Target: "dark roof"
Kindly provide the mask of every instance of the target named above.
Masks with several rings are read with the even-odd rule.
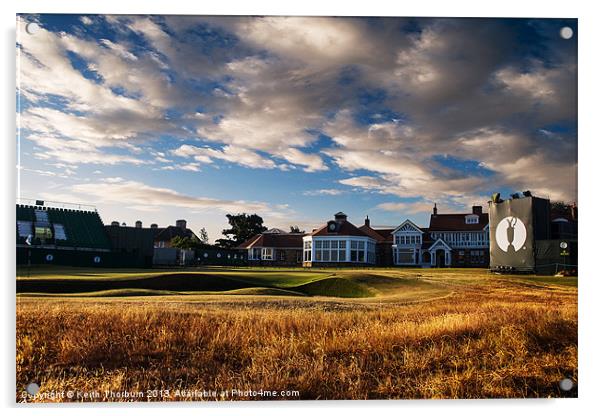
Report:
[[[392,235],[393,229],[374,229],[367,225],[364,225],[358,228],[378,242],[393,242],[393,237]]]
[[[256,235],[238,246],[237,249],[247,249],[255,247],[291,248],[297,248],[302,249],[303,245],[303,238],[304,234],[300,233],[286,233],[282,234],[266,233]]]
[[[184,237],[197,237],[189,228],[183,229],[181,227],[173,226],[169,226],[164,228],[157,228],[157,233],[155,236],[155,241],[171,241],[175,236]]]
[[[310,235],[315,236],[358,236],[374,238],[351,223],[346,220],[338,222],[338,226],[336,231],[332,232],[328,232],[328,224],[326,224],[311,233]]]
[[[357,228],[378,242],[384,240],[383,236],[367,225],[363,225],[359,227]]]
[[[430,225],[428,229],[429,232],[438,231],[480,231],[488,224],[489,218],[487,213],[477,214],[467,213],[465,214],[445,214],[431,215],[430,221]],[[465,217],[468,215],[479,215],[479,223],[475,224],[466,224]]]
[[[381,235],[385,240],[386,241],[393,241],[393,237],[392,232],[395,230],[393,229],[375,229],[374,231]]]

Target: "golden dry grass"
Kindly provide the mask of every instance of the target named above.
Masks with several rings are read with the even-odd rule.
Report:
[[[23,389],[32,380],[41,385],[41,393],[68,391],[102,393],[94,400],[129,400],[103,397],[104,392],[169,390],[169,396],[143,397],[135,400],[200,400],[174,396],[177,390],[221,391],[254,390],[299,391],[298,399],[489,398],[546,397],[575,397],[578,391],[563,392],[557,383],[566,376],[577,383],[577,288],[532,284],[508,279],[482,278],[467,283],[440,280],[454,289],[450,296],[416,303],[340,300],[322,298],[220,297],[216,300],[188,302],[179,299],[159,301],[136,298],[117,300],[82,300],[20,297],[17,306],[17,400],[24,400]],[[84,398],[41,397],[27,401],[70,401]]]

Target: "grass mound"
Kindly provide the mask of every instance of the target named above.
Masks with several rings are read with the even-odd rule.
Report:
[[[17,280],[16,288],[18,293],[75,293],[97,292],[121,289],[131,289],[185,292],[190,291],[226,291],[247,288],[257,286],[252,282],[230,277],[205,274],[164,274],[162,275],[128,279],[112,280],[86,279],[37,279]]]
[[[341,297],[350,298],[371,297],[375,294],[366,287],[351,280],[337,277],[332,277],[308,283],[291,288],[295,291],[301,292],[311,296],[320,296]]]
[[[277,288],[261,287],[255,287],[253,288],[246,288],[227,291],[221,293],[229,295],[244,295],[267,296],[306,296],[306,294],[296,291],[281,289]]]
[[[90,292],[66,293],[40,293],[32,292],[34,293],[26,292],[17,294],[18,297],[27,297],[31,296],[40,297],[90,297],[94,298],[101,297],[122,297],[145,296],[163,296],[182,295],[182,293],[173,291],[145,289],[109,289],[111,290],[106,290]]]

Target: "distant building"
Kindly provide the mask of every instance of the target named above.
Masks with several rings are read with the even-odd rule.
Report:
[[[274,228],[257,235],[256,235],[238,246],[237,249],[242,250],[247,250],[248,265],[279,266],[293,266],[300,265],[302,261],[302,246],[304,233],[290,233],[280,229]]]
[[[195,233],[187,227],[187,221],[182,219],[176,221],[176,225],[171,225],[164,228],[155,227],[151,226],[155,231],[154,244],[154,248],[170,248],[172,247],[171,243],[173,238],[177,237],[198,239]]]
[[[104,227],[107,235],[111,243],[113,250],[117,252],[122,253],[127,256],[131,262],[139,267],[151,267],[153,264],[155,230],[152,228],[143,228],[141,222],[137,221],[135,227],[119,225],[119,222],[114,221],[109,225]]]
[[[332,266],[376,265],[376,239],[349,222],[346,214],[339,212],[334,216],[334,220],[330,220],[326,224],[303,237],[303,267],[321,266],[325,267]]]
[[[550,204],[550,200],[533,196],[527,191],[522,194],[514,194],[507,200],[502,199],[496,193],[489,203],[492,225],[491,233],[492,237],[490,249],[491,262],[490,267],[493,271],[504,272],[534,272],[548,274],[576,274],[578,258],[577,251],[577,209],[575,205],[568,207],[561,204]]]
[[[473,206],[471,213],[453,214],[438,214],[436,204],[431,215],[428,231],[431,245],[425,250],[430,254],[430,266],[473,267],[487,267],[489,263],[489,215],[483,212],[482,206]],[[429,256],[425,256],[424,261]]]

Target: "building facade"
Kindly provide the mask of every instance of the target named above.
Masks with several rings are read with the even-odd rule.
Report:
[[[237,248],[248,250],[249,265],[278,265],[312,267],[374,266],[396,267],[489,267],[489,227],[488,214],[482,212],[482,206],[473,206],[471,212],[459,214],[439,214],[435,204],[428,228],[422,228],[408,219],[395,228],[372,228],[368,216],[361,227],[357,227],[348,221],[346,215],[341,212],[335,214],[334,219],[307,234],[292,234],[276,229],[257,235]]]
[[[324,225],[303,237],[303,267],[330,267],[372,265],[376,265],[376,240],[372,237],[348,221],[346,214],[340,212],[334,215],[334,220],[330,220]]]
[[[290,233],[280,229],[274,228],[257,235],[238,246],[237,249],[242,250],[247,250],[248,265],[261,266],[298,266],[302,264],[303,246],[303,239],[304,233]]]
[[[482,206],[473,206],[472,212],[461,214],[439,214],[435,204],[428,228],[421,228],[409,219],[405,220],[397,227],[393,229],[371,229],[368,218],[362,229],[366,232],[375,232],[383,237],[378,244],[380,251],[376,256],[381,259],[377,264],[385,266],[428,267],[487,267],[489,263],[489,227],[488,214],[482,212]],[[390,262],[385,257],[390,257]],[[384,236],[388,233],[389,237]]]

